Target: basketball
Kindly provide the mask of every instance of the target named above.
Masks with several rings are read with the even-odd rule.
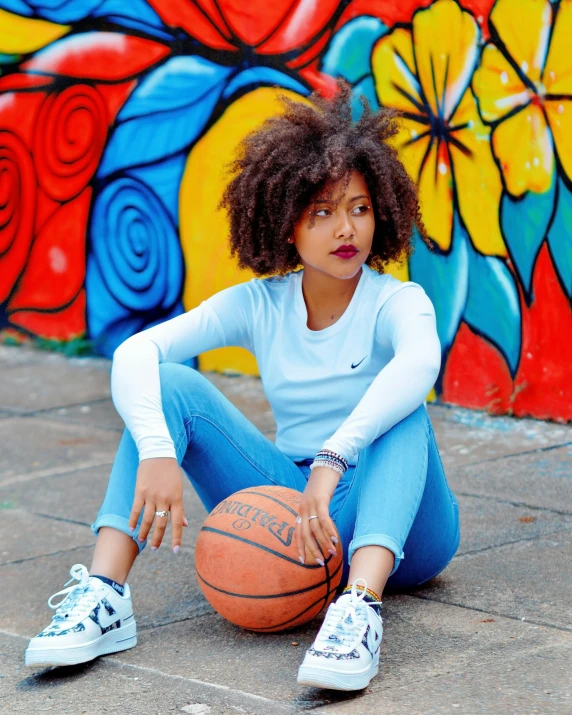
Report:
[[[308,550],[304,565],[299,561],[295,541],[295,523],[302,494],[295,490],[274,485],[242,489],[219,503],[207,517],[198,536],[195,553],[195,565],[198,582],[205,597],[215,610],[227,620],[246,629],[262,632],[281,631],[309,621],[331,602],[341,579],[343,562],[341,540],[338,533],[337,556],[326,553],[323,559],[325,566],[320,566]]]

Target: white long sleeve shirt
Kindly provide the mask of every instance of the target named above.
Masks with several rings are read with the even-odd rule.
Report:
[[[186,313],[128,338],[115,352],[112,369],[112,395],[115,406],[135,440],[140,459],[177,456],[162,410],[159,363],[181,363],[209,350],[226,346],[241,346],[256,356],[263,387],[277,423],[276,446],[295,462],[313,457],[322,448],[331,449],[355,465],[358,453],[421,405],[432,387],[439,372],[441,354],[433,306],[421,286],[411,282],[404,283],[363,265],[360,279],[348,307],[336,323],[318,332],[307,328],[307,311],[302,291],[302,271],[265,279],[254,279],[221,291]]]

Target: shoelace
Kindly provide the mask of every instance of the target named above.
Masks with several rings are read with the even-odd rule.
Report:
[[[328,610],[322,627],[318,635],[317,642],[319,646],[331,645],[351,646],[362,631],[363,626],[369,621],[368,608],[375,603],[364,602],[367,585],[365,579],[357,579],[352,585],[349,602],[345,604],[337,602],[331,605]],[[358,591],[356,587],[359,582],[363,582],[363,590]],[[381,605],[382,602],[374,602]]]
[[[71,579],[63,585],[67,586],[74,581],[79,582],[52,595],[48,600],[48,606],[56,611],[52,621],[69,621],[79,620],[93,609],[99,600],[102,589],[96,588],[89,580],[89,573],[86,567],[81,564],[75,564],[70,570]],[[53,599],[59,596],[65,596],[59,601],[53,604]]]

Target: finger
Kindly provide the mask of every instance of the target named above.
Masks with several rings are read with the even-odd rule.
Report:
[[[318,510],[319,520],[312,520],[315,521],[319,521],[324,540],[319,540],[319,542],[324,554],[327,552],[333,556],[337,555],[336,543],[338,541],[334,524],[329,514],[328,506],[324,505]],[[335,543],[333,540],[335,537]]]
[[[295,538],[296,548],[299,560],[303,565],[305,562],[305,549],[301,523],[296,523],[295,528]]]
[[[134,531],[136,527],[142,510],[144,506],[144,499],[140,494],[136,493],[134,499],[134,501],[129,521],[129,527],[130,531]]]
[[[154,520],[155,514],[155,505],[151,503],[145,503],[145,509],[144,514],[139,532],[138,541],[143,542],[146,540]]]
[[[179,552],[182,541],[182,531],[184,516],[182,503],[179,502],[171,505],[171,518],[172,540],[172,546],[175,553]]]
[[[188,527],[189,526],[188,521],[186,517],[183,517],[183,525],[184,527]]]
[[[162,517],[154,515],[154,526],[152,538],[149,544],[151,550],[155,550],[158,549],[162,542],[168,522],[168,516]],[[164,511],[169,512],[169,506],[167,505],[157,506],[157,511]]]
[[[311,553],[315,560],[322,565],[324,564],[323,556],[310,528],[308,518],[304,516],[302,523],[302,528],[305,546],[307,550]]]
[[[323,509],[319,509],[318,518],[310,521],[310,529],[319,546],[322,553],[326,558],[330,555],[335,555],[335,551],[334,546],[324,529],[322,520],[324,516]]]

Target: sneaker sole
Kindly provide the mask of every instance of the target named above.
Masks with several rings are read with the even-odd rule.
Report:
[[[134,620],[126,626],[109,632],[89,643],[64,648],[36,649],[27,649],[25,653],[25,666],[62,666],[79,664],[91,661],[97,657],[127,650],[134,647],[137,643],[136,624]]]
[[[368,686],[370,682],[378,673],[378,662],[372,662],[371,666],[365,671],[360,673],[342,673],[310,666],[300,666],[298,674],[297,681],[300,684],[326,689],[345,691],[361,690]]]

